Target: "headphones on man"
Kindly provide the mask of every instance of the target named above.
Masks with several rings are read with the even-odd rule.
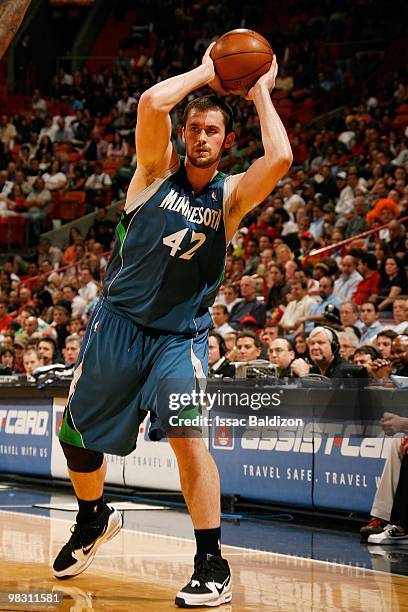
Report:
[[[340,349],[340,344],[338,336],[334,330],[330,328],[325,326],[320,326],[324,329],[330,332],[331,336],[331,349],[334,356],[338,356]]]
[[[215,337],[218,343],[219,347],[220,357],[224,357],[227,351],[227,348],[224,340],[222,336],[218,332],[212,331],[211,331],[209,335],[210,336]]]

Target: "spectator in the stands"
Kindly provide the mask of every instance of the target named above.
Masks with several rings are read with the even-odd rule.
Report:
[[[356,290],[357,284],[363,280],[363,278],[356,268],[356,261],[354,257],[350,255],[345,255],[342,259],[340,267],[342,272],[340,276],[336,280],[334,284],[334,292],[340,303],[347,301],[352,299]]]
[[[294,360],[291,365],[294,373],[299,376],[305,376],[309,374],[320,374],[330,378],[343,378],[348,370],[348,362],[342,359],[338,351],[338,339],[335,332],[325,327],[318,326],[312,330],[309,336],[308,341],[310,355],[313,365],[308,364],[304,359],[300,358]]]
[[[93,301],[96,297],[98,293],[98,287],[93,278],[90,269],[87,267],[83,267],[80,271],[80,282],[81,286],[78,292],[79,296],[88,304]]]
[[[408,335],[399,335],[393,340],[391,354],[393,365],[395,369],[395,375],[401,376],[408,377]]]
[[[115,234],[115,224],[111,220],[107,218],[107,210],[102,206],[98,206],[96,213],[96,217],[92,226],[91,229],[96,242],[102,244],[104,252],[110,250]],[[91,235],[91,231],[88,234],[89,237]]]
[[[360,309],[361,319],[365,327],[362,330],[362,335],[360,339],[360,346],[364,345],[366,342],[375,336],[384,328],[378,319],[379,317],[378,307],[374,303],[370,301],[362,302]]]
[[[128,144],[118,132],[114,133],[112,142],[108,146],[106,155],[107,159],[120,159],[125,157],[129,155],[130,150]]]
[[[302,280],[295,280],[290,283],[290,294],[293,299],[290,301],[286,307],[282,317],[279,322],[284,331],[285,335],[302,332],[303,322],[308,315],[313,305],[316,304],[315,300],[307,294],[307,282]]]
[[[94,169],[94,173],[89,176],[85,184],[85,190],[87,193],[88,198],[91,204],[105,203],[104,197],[113,184],[108,173],[104,172],[103,166],[100,162],[96,162]]]
[[[223,304],[215,304],[212,309],[212,317],[214,325],[214,330],[223,337],[224,337],[226,333],[233,331],[233,328],[228,324],[229,319],[229,315],[227,307]]]
[[[253,316],[256,320],[258,327],[263,327],[265,320],[265,313],[266,313],[264,304],[257,299],[257,288],[255,279],[254,279],[249,276],[243,276],[240,282],[240,289],[242,298],[242,301],[234,305],[230,313],[230,319],[229,324],[235,329],[239,329],[241,319],[247,315]]]
[[[354,295],[353,301],[358,305],[362,305],[365,301],[369,299],[376,302],[378,295],[381,277],[379,272],[377,269],[377,261],[375,255],[371,253],[363,253],[358,264],[357,269],[363,277],[363,280],[357,285],[356,292]]]
[[[242,362],[254,360],[259,358],[261,353],[262,347],[261,342],[257,334],[250,331],[243,331],[238,334],[236,342],[237,352],[237,361],[242,361]]]
[[[353,333],[344,331],[338,333],[340,348],[339,353],[342,358],[346,360],[352,361],[355,352],[359,345],[359,338]]]
[[[70,320],[70,316],[68,310],[64,306],[56,305],[54,311],[53,320],[51,324],[55,329],[57,333],[57,343],[58,351],[61,353],[65,345],[65,340],[68,335],[70,335],[68,328]]]
[[[12,375],[18,373],[15,367],[15,352],[13,348],[4,345],[0,347],[0,375],[4,376],[7,375]]]
[[[52,192],[62,190],[66,187],[67,183],[67,178],[66,174],[61,171],[61,166],[60,162],[55,158],[51,163],[51,167],[49,172],[44,173],[42,176],[44,183],[46,189]]]
[[[261,341],[269,345],[270,345],[272,341],[278,337],[283,335],[283,330],[279,323],[275,323],[272,321],[267,321],[264,326],[264,328],[261,333],[260,336]]]
[[[286,281],[291,281],[294,277],[294,273],[297,268],[297,264],[294,260],[294,254],[289,247],[285,244],[280,244],[275,248],[275,252],[277,260],[285,269],[285,273]]]
[[[381,359],[380,351],[373,346],[366,345],[358,348],[355,352],[353,356],[353,363],[358,366],[362,366],[365,367],[370,378],[378,378],[377,374],[378,370],[374,366],[376,360]]]
[[[57,345],[54,339],[50,337],[40,339],[38,346],[38,353],[40,357],[43,366],[51,365],[57,362]]]
[[[214,331],[209,332],[208,347],[208,356],[209,376],[235,377],[235,367],[231,363],[226,356],[227,349],[224,341],[221,335]]]
[[[375,341],[375,345],[380,352],[383,359],[391,359],[392,341],[396,338],[398,334],[394,331],[390,329],[382,329],[377,335]]]
[[[78,291],[73,284],[67,284],[62,288],[62,292],[64,299],[70,302],[71,306],[71,310],[72,316],[81,315],[79,316],[84,316],[86,311],[87,303],[83,298],[78,295]]]
[[[393,306],[393,316],[394,324],[386,324],[386,329],[391,329],[398,334],[406,333],[404,332],[408,326],[408,298],[399,297],[394,300]]]
[[[354,326],[362,331],[364,324],[360,319],[360,310],[358,305],[353,301],[349,300],[341,303],[340,308],[340,320],[343,327],[350,326]]]
[[[306,362],[311,363],[308,344],[307,342],[308,338],[307,334],[304,332],[299,332],[295,337],[293,343],[294,348],[295,352],[295,357],[304,359]]]
[[[233,307],[243,299],[239,297],[239,288],[237,284],[229,283],[225,283],[224,287],[223,298],[225,304],[230,314]]]
[[[86,160],[92,162],[99,161],[105,158],[107,152],[108,146],[107,141],[103,139],[101,133],[99,129],[95,127],[92,131],[90,139],[87,142],[83,150],[82,154]]]
[[[320,302],[313,305],[303,320],[304,325],[304,329],[308,334],[316,325],[323,324],[325,317],[326,306],[330,304],[338,308],[340,307],[340,303],[334,291],[334,282],[332,276],[323,276],[319,282],[319,294],[321,298]]]
[[[356,235],[361,233],[367,230],[368,228],[365,218],[367,213],[367,204],[364,196],[359,195],[354,198],[354,205],[351,216],[348,220],[344,218],[341,218],[343,223],[343,219],[344,219],[345,223],[344,237],[349,238]]]
[[[42,365],[40,357],[37,350],[29,348],[24,350],[23,359],[24,370],[27,375],[32,375],[33,372]]]
[[[312,277],[313,272],[313,268],[309,265],[305,265],[295,271],[294,276],[294,280],[301,280],[307,283],[307,292],[309,296],[313,297],[316,302],[320,299],[319,294],[319,282]],[[328,273],[330,271],[327,269]]]
[[[295,352],[292,343],[288,339],[282,338],[277,338],[270,344],[268,352],[269,359],[271,363],[277,366],[278,374],[279,378],[287,378],[292,376],[291,365],[295,358]]]
[[[78,357],[80,350],[82,339],[80,335],[74,334],[70,334],[65,340],[65,346],[63,350],[63,356],[65,361],[65,365],[70,366],[74,366]]]
[[[38,224],[39,221],[46,218],[49,212],[52,198],[50,191],[46,187],[42,177],[37,177],[34,182],[32,190],[28,195],[25,201],[25,205],[28,210],[29,211],[21,214],[27,219],[38,223],[35,225],[37,236],[40,232],[40,227]]]
[[[245,265],[245,274],[250,275],[255,274],[258,266],[260,262],[259,253],[259,245],[258,240],[254,238],[251,238],[247,241],[244,255]]]
[[[272,263],[269,265],[268,278],[269,290],[266,299],[266,310],[272,312],[281,305],[286,303],[286,297],[289,292],[289,286],[286,282],[285,275],[285,269],[283,265],[278,263]]]
[[[379,287],[378,302],[378,309],[381,313],[382,316],[392,316],[392,305],[396,298],[401,294],[406,293],[406,282],[405,271],[401,264],[401,260],[397,256],[387,257],[384,268],[381,272],[381,278]]]
[[[9,300],[6,298],[2,297],[1,299],[0,297],[0,333],[4,332],[8,327],[11,322],[13,321],[13,317],[12,315],[8,313]]]
[[[64,117],[60,116],[57,120],[55,128],[53,134],[53,141],[59,143],[69,143],[74,139],[74,134],[68,123]]]

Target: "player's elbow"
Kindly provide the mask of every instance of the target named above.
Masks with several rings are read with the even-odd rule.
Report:
[[[154,87],[149,90],[145,91],[141,96],[139,100],[138,111],[162,111],[163,102],[162,97],[159,92],[155,92]]]
[[[292,164],[293,160],[293,156],[290,150],[285,155],[281,155],[278,159],[271,160],[271,165],[274,169],[274,173],[282,177],[287,174]]]

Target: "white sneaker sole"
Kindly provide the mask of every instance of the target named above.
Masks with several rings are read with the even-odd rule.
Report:
[[[119,533],[122,527],[122,515],[116,510],[109,516],[108,525],[106,531],[96,540],[92,549],[88,554],[65,570],[57,571],[53,570],[53,575],[59,579],[64,579],[73,577],[81,573],[87,569],[92,562],[99,547],[104,543],[112,539]]]
[[[191,598],[187,595],[181,592],[177,593],[175,601],[176,605],[183,608],[215,607],[219,606],[223,604],[228,603],[232,600],[232,595],[231,591],[227,591],[221,595],[216,599],[208,601]]]

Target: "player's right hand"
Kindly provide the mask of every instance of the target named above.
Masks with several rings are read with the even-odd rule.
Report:
[[[212,49],[216,43],[214,40],[208,47],[202,59],[202,65],[208,67],[211,75],[211,79],[208,83],[209,87],[214,90],[217,94],[222,95],[227,95],[228,93],[223,89],[219,78],[215,71],[214,63],[210,55]]]

